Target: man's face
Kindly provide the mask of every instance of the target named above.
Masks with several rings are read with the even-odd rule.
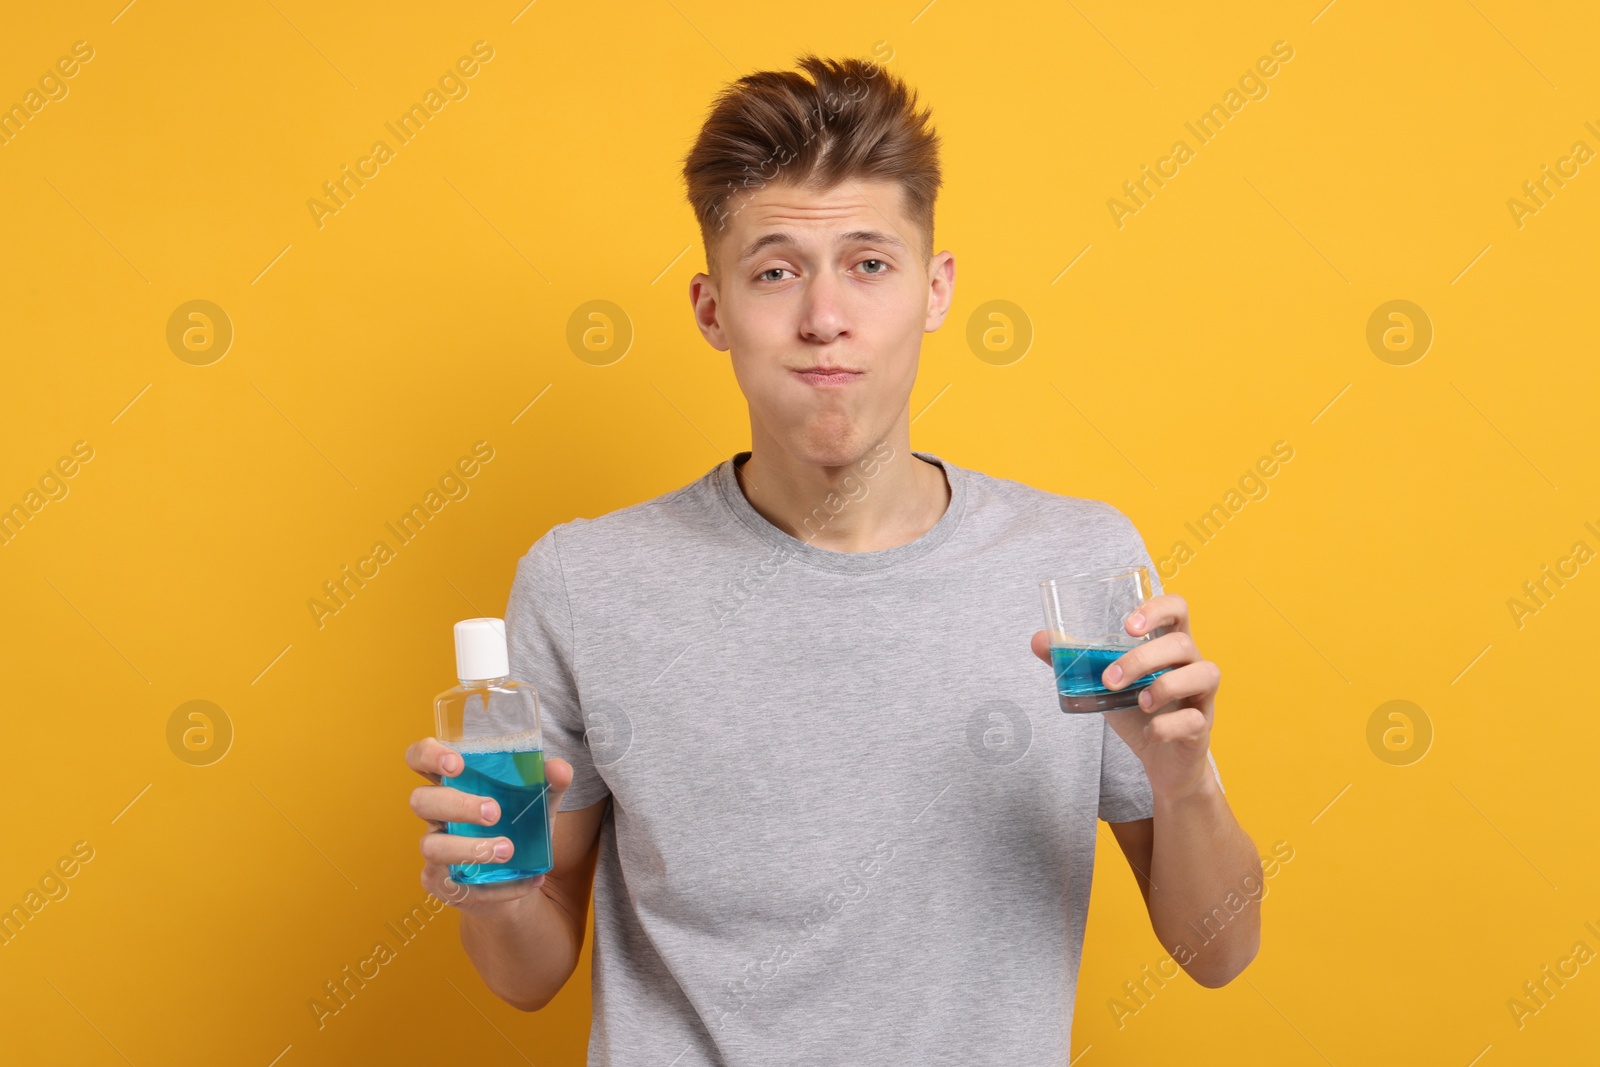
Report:
[[[697,273],[690,287],[701,332],[717,350],[730,351],[734,375],[750,406],[753,437],[770,439],[801,461],[837,468],[854,462],[895,430],[897,420],[906,419],[923,334],[939,327],[949,308],[955,264],[949,251],[924,260],[919,232],[902,211],[903,186],[893,181],[853,181],[819,192],[770,183],[747,199],[735,199],[720,241],[712,249],[720,280]],[[837,368],[851,373],[830,377],[802,373],[817,368]]]

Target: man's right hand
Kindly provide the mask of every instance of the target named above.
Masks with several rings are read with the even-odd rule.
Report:
[[[490,909],[526,896],[544,886],[545,875],[510,882],[468,886],[449,878],[449,865],[503,863],[512,856],[512,844],[507,837],[472,837],[449,834],[444,823],[451,822],[495,826],[502,814],[495,799],[470,794],[439,783],[460,774],[464,766],[461,755],[431,736],[413,743],[406,751],[406,764],[432,784],[415,788],[409,802],[414,813],[428,824],[429,830],[421,837],[420,848],[424,861],[421,885],[437,898],[462,910]],[[565,760],[553,758],[546,761],[547,801],[553,834],[562,797],[571,783],[574,768]]]

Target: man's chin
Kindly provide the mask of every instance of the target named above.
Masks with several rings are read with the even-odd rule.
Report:
[[[873,450],[875,443],[874,436],[853,427],[843,433],[832,431],[822,436],[810,435],[794,447],[793,454],[799,459],[814,466],[829,468],[842,468],[856,464]]]

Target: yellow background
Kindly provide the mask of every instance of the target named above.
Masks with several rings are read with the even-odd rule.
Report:
[[[990,474],[1117,504],[1160,557],[1280,439],[1295,455],[1167,585],[1190,601],[1200,649],[1223,668],[1214,747],[1233,809],[1265,855],[1280,840],[1294,850],[1269,883],[1261,956],[1225,989],[1170,982],[1118,1026],[1107,1001],[1165,956],[1106,829],[1080,981],[1073,1053],[1084,1066],[1162,1062],[1548,1064],[1592,1054],[1600,968],[1592,962],[1519,1028],[1506,1002],[1600,927],[1592,703],[1599,565],[1590,562],[1519,628],[1507,602],[1581,540],[1600,549],[1593,317],[1600,164],[1591,162],[1519,228],[1506,202],[1600,125],[1594,8],[1487,1],[1207,5],[872,3],[777,7],[696,0],[464,5],[110,3],[14,7],[0,36],[0,104],[19,100],[80,39],[95,55],[0,153],[4,413],[0,505],[18,503],[78,440],[95,454],[0,552],[8,775],[0,906],[17,904],[79,840],[95,855],[0,953],[0,1030],[16,1063],[330,1064],[373,1062],[581,1063],[588,1027],[588,960],[553,1006],[530,1017],[501,1004],[474,975],[446,911],[319,1031],[307,1003],[423,898],[403,747],[431,730],[430,697],[452,681],[451,623],[503,610],[517,557],[552,523],[606,512],[681,486],[748,443],[747,413],[725,361],[693,329],[685,289],[704,259],[677,169],[716,89],[739,73],[788,64],[799,51],[881,58],[931,102],[945,147],[937,242],[959,259],[954,311],[924,346],[912,445]],[[481,439],[495,457],[347,606],[318,628],[305,605]],[[495,56],[320,229],[306,205],[480,39]],[[180,361],[165,341],[173,310],[195,298],[218,304],[235,330],[230,350],[206,367]],[[1436,334],[1423,359],[1395,367],[1367,347],[1368,317],[1394,298],[1420,305]],[[623,308],[634,334],[626,355],[602,367],[578,358],[565,339],[574,308],[600,298]],[[187,700],[214,701],[235,732],[223,759],[195,767],[168,748],[168,719]],[[1412,701],[1434,731],[1425,757],[1397,767],[1367,745],[1368,719],[1387,700]],[[1295,53],[1209,145],[1184,130],[1280,39]],[[966,342],[970,316],[990,299],[1020,307],[1034,333],[1022,359],[981,358]],[[1105,202],[1182,137],[1196,157],[1119,230]],[[716,753],[685,753],[684,774],[716,774]]]

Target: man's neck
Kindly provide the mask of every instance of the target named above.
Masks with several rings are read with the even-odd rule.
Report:
[[[821,467],[799,461],[778,449],[753,446],[750,458],[734,468],[739,486],[753,508],[775,526],[794,537],[826,549],[843,552],[877,551],[897,547],[919,538],[940,520],[950,501],[950,488],[941,468],[914,456],[907,442],[890,448],[880,445],[868,451],[861,460],[841,467]]]

